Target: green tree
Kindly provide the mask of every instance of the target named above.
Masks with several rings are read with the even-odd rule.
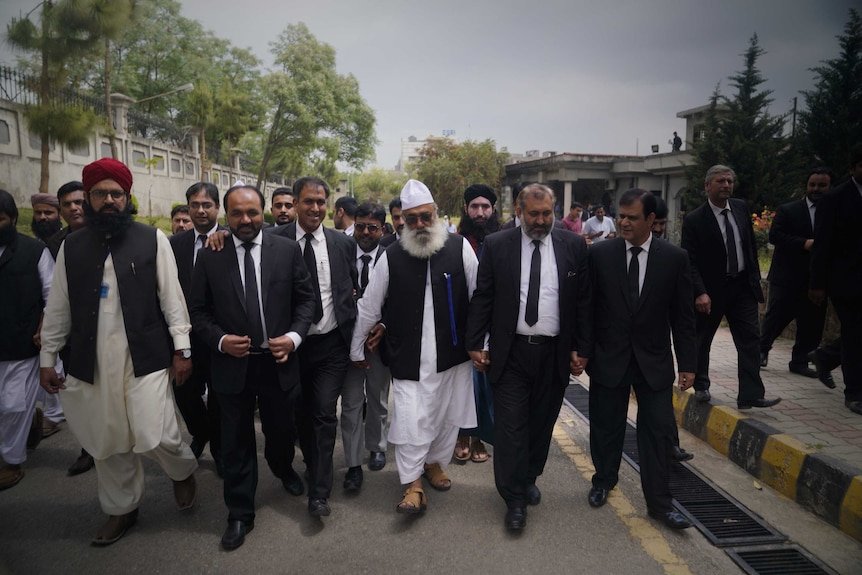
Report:
[[[61,90],[66,87],[67,72],[66,65],[69,60],[89,51],[98,40],[90,25],[86,5],[72,0],[43,0],[30,12],[19,18],[13,18],[7,27],[7,40],[15,48],[37,56],[39,60],[39,104],[26,107],[25,114],[29,130],[41,138],[40,175],[39,192],[49,193],[49,155],[51,142],[74,146],[85,144],[97,118],[92,110],[77,104],[67,104],[59,96]],[[30,16],[39,8],[39,28],[30,20]]]
[[[354,179],[354,194],[360,202],[372,201],[386,205],[399,194],[407,180],[406,174],[392,172],[376,167],[356,175]]]
[[[417,160],[409,166],[412,175],[427,185],[431,191],[439,208],[445,213],[452,214],[460,213],[464,189],[474,183],[482,183],[497,189],[505,172],[505,164],[508,154],[497,152],[495,142],[489,139],[482,142],[470,141],[459,143],[443,138],[433,138],[423,147]]]
[[[702,189],[703,177],[710,166],[716,163],[726,164],[733,168],[737,176],[737,184],[734,195],[746,199],[751,207],[758,211],[764,206],[774,206],[788,198],[793,184],[785,180],[784,151],[788,142],[783,133],[786,115],[774,116],[768,112],[772,90],[763,90],[759,88],[765,81],[757,66],[757,61],[764,53],[756,34],[750,39],[748,49],[743,53],[744,69],[729,78],[731,86],[735,88],[735,95],[731,98],[721,96],[715,91],[711,100],[712,126],[706,128],[706,137],[694,144],[696,168],[689,173],[690,184],[697,189]],[[722,113],[718,113],[719,98],[723,106]]]
[[[799,141],[804,168],[809,168],[813,162],[828,166],[841,174],[845,173],[847,166],[847,155],[851,146],[862,140],[862,19],[858,10],[850,9],[850,17],[844,28],[844,34],[837,37],[841,50],[839,57],[822,62],[820,66],[811,69],[815,74],[814,90],[802,91],[806,108],[799,114]]]
[[[251,149],[260,150],[258,187],[264,182],[271,171],[281,171],[293,177],[302,173],[289,171],[298,168],[315,167],[317,172],[332,173],[336,162],[343,162],[355,168],[359,168],[374,157],[373,147],[376,142],[374,129],[375,119],[373,111],[361,97],[357,80],[352,75],[344,76],[337,74],[335,66],[335,50],[329,45],[318,41],[303,23],[288,26],[272,46],[275,62],[279,69],[266,76],[264,83],[264,101],[268,110],[264,122],[264,128],[258,131],[259,144]]]

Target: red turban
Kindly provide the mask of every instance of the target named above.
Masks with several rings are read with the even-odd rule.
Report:
[[[103,158],[88,165],[83,168],[82,177],[83,185],[85,191],[89,192],[94,185],[103,180],[109,179],[118,183],[124,191],[130,192],[133,181],[132,174],[126,165],[119,161],[111,158]]]

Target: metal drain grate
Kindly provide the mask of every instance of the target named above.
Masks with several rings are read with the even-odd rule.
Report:
[[[837,575],[837,573],[819,561],[801,548],[795,545],[751,547],[726,550],[727,554],[737,563],[744,572],[750,575]]]
[[[745,508],[729,495],[715,486],[687,464],[673,464],[671,470],[670,485],[675,507],[689,518],[694,524],[715,546],[724,547],[736,545],[778,543],[786,540],[786,537]],[[565,395],[566,400],[572,408],[580,412],[588,421],[589,417],[589,391],[580,385],[568,385]],[[636,430],[631,423],[627,424],[623,450],[623,458],[639,472]]]

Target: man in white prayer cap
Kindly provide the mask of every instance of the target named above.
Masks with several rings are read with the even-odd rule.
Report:
[[[364,348],[369,331],[381,320],[386,329],[382,352],[392,373],[393,410],[388,440],[394,447],[399,478],[407,488],[396,509],[398,513],[415,514],[426,510],[427,500],[422,485],[423,475],[434,489],[445,491],[451,487],[451,481],[445,472],[456,442],[459,429],[476,427],[476,417],[471,365],[464,343],[468,305],[476,284],[478,261],[471,246],[463,237],[449,233],[438,218],[436,206],[428,188],[417,180],[408,180],[400,194],[405,226],[398,241],[389,246],[377,262],[363,296],[358,303],[358,316],[351,346],[351,360],[360,367],[367,367]]]

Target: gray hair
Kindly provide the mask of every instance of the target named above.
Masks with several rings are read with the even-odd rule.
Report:
[[[517,198],[517,205],[522,211],[525,207],[527,196],[540,200],[544,199],[546,197],[550,197],[552,204],[556,203],[554,192],[550,187],[539,183],[534,183],[526,186],[521,190]]]
[[[705,176],[705,185],[708,186],[713,178],[717,175],[723,173],[730,173],[735,181],[736,179],[736,175],[733,169],[728,166],[718,164],[713,166],[709,168]]]

